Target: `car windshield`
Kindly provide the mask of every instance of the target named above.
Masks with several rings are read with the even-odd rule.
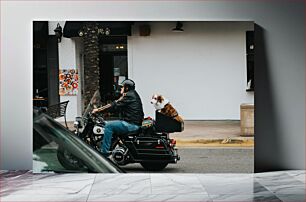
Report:
[[[44,113],[34,113],[33,132],[33,172],[55,172],[59,173],[72,172],[83,172],[106,173],[113,173],[122,172],[122,170],[100,155],[100,154],[85,143],[79,138],[65,128],[60,124]]]

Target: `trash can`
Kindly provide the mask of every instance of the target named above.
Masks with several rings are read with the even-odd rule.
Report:
[[[241,136],[254,136],[254,104],[244,103],[240,105],[240,122],[241,132]]]

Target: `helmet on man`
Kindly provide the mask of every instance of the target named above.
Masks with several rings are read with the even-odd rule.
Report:
[[[130,90],[134,90],[135,88],[135,82],[134,81],[130,79],[125,79],[127,80],[124,80],[121,84],[122,88],[123,86],[125,91],[126,92]]]

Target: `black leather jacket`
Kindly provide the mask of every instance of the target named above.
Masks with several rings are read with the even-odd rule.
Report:
[[[136,91],[135,90],[131,90],[126,93],[126,94],[121,100],[112,102],[112,109],[116,110],[120,110],[121,114],[123,120],[136,125],[141,126],[144,116],[143,108],[142,103],[140,97]]]

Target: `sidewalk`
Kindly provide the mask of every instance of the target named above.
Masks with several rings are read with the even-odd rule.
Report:
[[[170,134],[170,137],[176,139],[178,146],[195,146],[193,147],[199,146],[204,147],[202,146],[215,147],[254,147],[254,136],[244,137],[246,136],[241,136],[240,129],[240,121],[224,120],[226,121],[185,121],[184,126],[184,132]]]
[[[240,121],[235,121],[227,120],[225,121],[185,121],[184,126],[184,131],[179,133],[171,133],[169,138],[174,138],[177,142],[178,147],[254,147],[254,136],[246,137],[242,137],[240,134]],[[73,122],[68,122],[68,127],[73,131]]]

